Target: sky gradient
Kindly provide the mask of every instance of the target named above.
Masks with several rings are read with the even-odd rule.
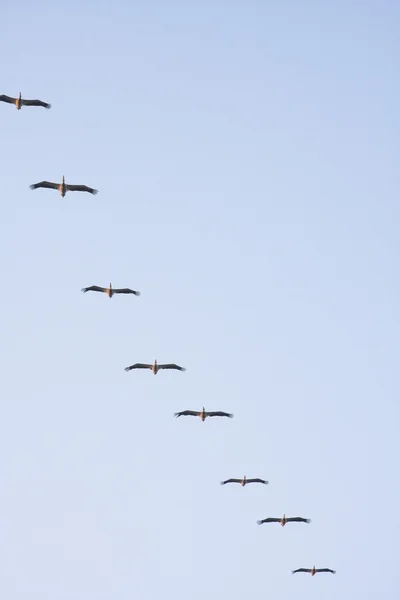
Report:
[[[1,9],[2,94],[42,99],[52,104],[51,111],[0,104],[2,174],[1,178],[0,263],[3,282],[0,356],[2,368],[0,559],[0,594],[8,600],[208,599],[297,600],[398,599],[400,586],[399,383],[399,95],[400,7],[395,1],[176,2],[32,2],[6,3]],[[97,187],[99,195],[28,189],[40,180],[59,181],[64,174],[67,182]],[[140,298],[79,292],[85,286],[109,283],[142,291]],[[188,372],[123,371],[131,363],[154,361],[182,364]],[[202,408],[232,412],[234,419],[173,418],[174,411]],[[312,524],[256,525],[257,519],[284,514],[312,518]],[[220,486],[221,479],[244,476],[269,479],[269,486]],[[291,575],[291,569],[314,566],[336,568],[337,575]]]

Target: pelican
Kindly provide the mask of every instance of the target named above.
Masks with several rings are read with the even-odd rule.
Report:
[[[83,288],[80,290],[84,293],[89,292],[87,291],[103,292],[107,294],[110,299],[115,294],[133,294],[140,297],[141,293],[138,291],[136,291],[129,288],[122,288],[118,289],[116,288],[112,288],[112,284],[110,282],[109,288],[105,288],[93,285],[89,287]]]
[[[310,573],[312,577],[313,576],[317,573],[324,572],[328,572],[334,574],[336,573],[336,571],[328,568],[316,569],[314,565],[312,569],[306,568],[300,568],[296,570],[292,571],[292,574],[302,572]]]
[[[201,411],[197,411],[187,410],[175,413],[174,414],[175,417],[186,416],[198,416],[204,422],[207,417],[215,417],[213,416],[233,418],[234,415],[232,414],[220,411],[206,411],[203,406]]]
[[[172,369],[182,371],[187,371],[184,367],[171,363],[172,364],[158,364],[156,359],[153,364],[136,363],[132,365],[125,368],[124,370],[128,372],[133,369],[148,369],[152,370],[153,374],[156,375],[160,369]]]
[[[98,193],[98,190],[92,188],[85,185],[78,185],[66,184],[64,176],[63,175],[61,184],[45,181],[30,185],[30,189],[34,190],[38,188],[43,188],[54,189],[60,191],[62,197],[65,197],[66,191],[79,191],[88,192],[95,195]]]
[[[7,103],[14,104],[19,111],[23,106],[41,106],[47,109],[51,108],[52,105],[37,99],[33,100],[22,99],[20,91],[18,98],[10,97],[6,95],[0,95],[0,100]]]
[[[257,483],[268,484],[268,481],[258,478],[247,479],[246,475],[244,475],[243,479],[238,479],[234,478],[228,479],[224,481],[220,481],[221,485],[224,485],[228,483],[239,483],[243,488],[246,484],[253,483]]]
[[[264,523],[280,523],[282,527],[285,526],[286,523],[291,522],[299,522],[310,523],[311,521],[312,520],[300,517],[289,517],[288,519],[284,513],[282,518],[267,518],[262,520],[258,520],[256,523],[260,525]]]

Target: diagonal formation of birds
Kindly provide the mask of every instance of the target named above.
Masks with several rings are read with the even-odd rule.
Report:
[[[59,191],[62,197],[65,197],[67,191],[77,191],[86,192],[96,195],[99,191],[86,185],[67,184],[63,175],[61,183],[55,183],[47,181],[42,181],[29,186],[33,190],[40,188],[54,189]],[[174,363],[159,364],[156,359],[153,364],[142,363],[138,363],[125,367],[126,372],[136,369],[150,369],[155,376],[161,370],[176,370],[184,372],[185,368]],[[38,106],[50,109],[52,105],[37,99],[33,100],[23,99],[21,94],[16,98],[5,95],[0,95],[0,101],[15,105],[18,111],[24,106]],[[128,288],[113,288],[111,282],[108,288],[101,287],[96,285],[82,288],[83,293],[92,291],[105,293],[111,299],[114,294],[131,294],[136,296],[140,296],[142,292]],[[207,417],[222,417],[233,418],[233,414],[221,411],[206,411],[203,406],[201,411],[185,410],[173,414],[175,417],[188,416],[197,416],[204,422]],[[258,525],[269,523],[279,523],[282,527],[291,522],[308,523],[312,522],[309,518],[297,517],[287,517],[284,513],[282,517],[268,517],[257,521]],[[243,487],[248,484],[253,483],[257,483],[266,485],[270,482],[260,478],[247,478],[245,474],[242,479],[232,478],[222,481],[220,485],[225,485],[229,483],[238,483]],[[299,568],[291,571],[293,574],[302,572],[311,574],[312,577],[317,573],[331,573],[335,575],[336,571],[329,568],[316,568],[315,565],[311,568]]]

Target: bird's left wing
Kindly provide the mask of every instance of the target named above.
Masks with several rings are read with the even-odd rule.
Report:
[[[223,417],[233,418],[234,415],[232,414],[220,411],[214,411],[210,412],[207,412],[207,415],[210,417],[218,416]]]
[[[158,369],[175,369],[181,371],[186,371],[186,368],[182,367],[178,365],[174,364],[170,363],[172,364],[160,364],[158,365]]]
[[[328,572],[334,574],[336,573],[336,571],[328,568],[323,568],[319,569],[316,569],[315,572]]]
[[[310,519],[306,519],[301,517],[291,517],[286,519],[287,522],[303,522],[310,523],[311,521]]]
[[[141,292],[140,291],[136,291],[129,288],[121,288],[117,289],[113,288],[113,293],[122,294],[133,294],[137,296],[140,296]]]
[[[22,105],[29,106],[41,106],[47,108],[45,109],[49,109],[51,108],[51,104],[49,104],[40,100],[30,100],[22,99]]]
[[[268,482],[269,481],[258,478],[254,478],[250,479],[248,479],[247,478],[246,483],[257,483],[268,484]]]
[[[98,193],[98,190],[87,186],[85,185],[75,185],[67,184],[66,186],[67,190],[74,191],[79,191],[88,192],[95,195]]]

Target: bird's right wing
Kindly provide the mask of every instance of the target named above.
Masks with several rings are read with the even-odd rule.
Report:
[[[256,522],[260,525],[264,523],[279,522],[280,522],[281,519],[277,518],[268,518],[261,520],[260,520]]]
[[[13,98],[6,95],[0,95],[0,101],[4,101],[3,102],[15,104],[16,102],[16,98]]]
[[[51,182],[45,181],[43,181],[38,183],[30,185],[30,189],[34,190],[38,188],[58,189],[59,188],[59,184]]]
[[[91,286],[84,288],[81,289],[82,292],[85,293],[89,291],[105,292],[106,290],[106,288],[101,287],[93,285],[94,286]]]
[[[184,410],[186,411],[183,411],[175,413],[174,414],[175,417],[186,416],[199,416],[200,413],[196,411],[188,410]]]
[[[302,568],[300,568],[291,572],[294,574],[295,573],[304,572],[309,573],[310,571],[310,569]]]
[[[210,417],[218,416],[223,417],[233,418],[234,415],[232,414],[220,411],[214,411],[210,412],[207,412],[207,415]]]
[[[153,366],[149,364],[137,363],[130,366],[129,366],[124,369],[125,371],[129,371],[133,369],[141,369],[139,368],[146,369],[146,368],[151,369],[152,367]]]
[[[304,522],[309,523],[310,521],[310,519],[306,519],[301,517],[291,517],[286,519],[287,522]]]
[[[220,485],[224,485],[228,483],[241,483],[241,479],[231,478],[230,479],[223,481],[219,482],[222,484]]]

